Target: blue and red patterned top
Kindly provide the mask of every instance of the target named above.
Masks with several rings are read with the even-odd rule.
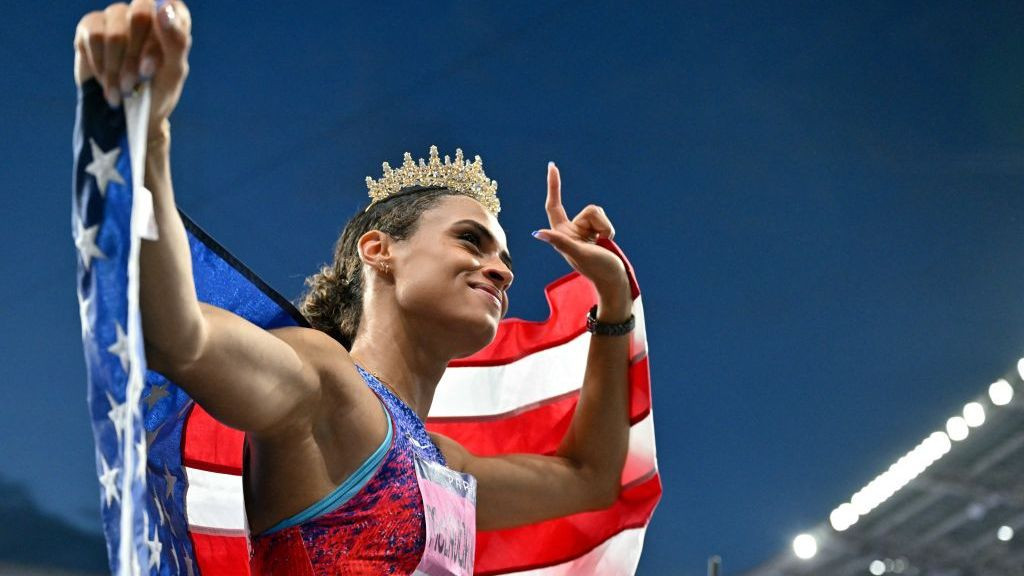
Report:
[[[425,460],[445,465],[443,455],[430,438],[422,422],[414,412],[375,377],[357,365],[360,374],[381,401],[388,415],[388,433],[382,445],[340,486],[315,504],[258,535],[251,536],[250,570],[253,576],[307,576],[338,575],[367,576],[412,574],[420,561],[425,547],[424,509],[415,472],[414,454]]]

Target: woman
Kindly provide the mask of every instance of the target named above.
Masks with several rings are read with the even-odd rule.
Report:
[[[450,360],[475,353],[491,341],[508,306],[506,291],[513,278],[504,232],[497,220],[496,185],[483,174],[480,163],[441,163],[434,149],[423,169],[410,162],[369,184],[373,201],[348,224],[337,244],[335,262],[310,279],[303,310],[315,328],[288,328],[265,331],[226,311],[199,302],[192,283],[191,262],[183,225],[175,208],[170,173],[170,119],[187,77],[191,19],[185,4],[138,0],[85,15],[76,31],[76,82],[98,81],[112,107],[142,79],[152,82],[152,102],[145,182],[153,197],[160,239],[144,244],[141,257],[141,304],[149,367],[170,377],[219,421],[247,432],[248,450],[244,480],[255,573],[294,574],[472,573],[474,530],[509,527],[611,505],[617,496],[628,436],[626,377],[632,299],[625,269],[618,257],[593,242],[614,236],[612,225],[599,206],[588,206],[570,221],[561,204],[559,170],[550,163],[546,207],[550,228],[535,232],[595,285],[600,300],[588,322],[593,331],[584,382],[571,426],[555,455],[475,456],[454,441],[422,428],[438,382]]]

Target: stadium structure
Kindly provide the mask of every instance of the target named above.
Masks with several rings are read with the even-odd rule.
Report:
[[[1016,367],[964,405],[962,413],[950,417],[939,431],[926,430],[920,443],[832,511],[827,519],[793,540],[793,546],[742,576],[875,576],[892,575],[915,576],[1024,576],[1024,357]]]

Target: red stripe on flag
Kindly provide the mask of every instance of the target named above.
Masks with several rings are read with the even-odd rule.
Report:
[[[560,443],[571,421],[578,398],[578,391],[511,416],[496,418],[491,417],[475,418],[469,417],[453,419],[428,420],[426,425],[429,431],[442,434],[455,440],[472,453],[479,456],[492,456],[507,453],[519,453],[524,452],[544,454],[552,454]]]
[[[195,554],[195,560],[199,567],[199,574],[205,575],[228,576],[249,576],[248,551],[247,539],[243,536],[230,536],[190,532]],[[191,570],[181,570],[180,573],[191,573]]]
[[[512,529],[478,532],[475,575],[486,576],[550,566],[570,561],[587,553],[622,530],[644,526],[656,507],[661,493],[660,477],[656,475],[648,480],[633,487],[623,490],[617,503],[608,509],[574,515]]]
[[[242,475],[242,465],[244,433],[240,431],[226,426],[217,421],[198,404],[194,404],[185,423],[182,440],[183,448],[183,464],[187,466],[207,471],[238,475]]]
[[[628,378],[630,385],[630,423],[635,423],[647,416],[650,412],[652,399],[651,392],[649,361],[646,355],[641,359],[630,365]]]

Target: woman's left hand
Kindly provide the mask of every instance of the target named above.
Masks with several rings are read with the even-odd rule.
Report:
[[[573,268],[593,282],[602,300],[631,303],[629,283],[624,264],[614,253],[596,244],[597,238],[613,239],[615,233],[613,225],[601,207],[591,204],[582,209],[573,219],[569,219],[561,201],[561,187],[559,170],[553,162],[548,164],[546,209],[550,228],[536,231],[533,235],[553,246]]]

